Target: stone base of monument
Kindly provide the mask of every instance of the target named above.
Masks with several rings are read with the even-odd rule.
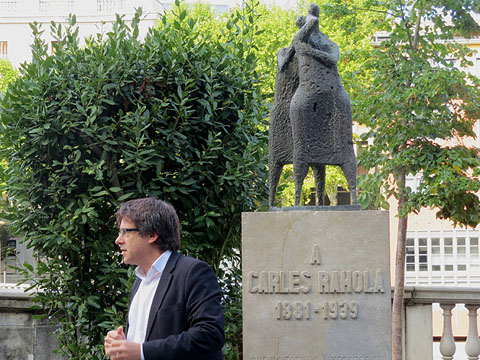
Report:
[[[389,240],[388,213],[381,211],[337,211],[330,209],[330,211],[281,211],[244,213],[242,220],[243,294],[243,347],[245,360],[384,360],[391,359],[391,293],[389,269]]]

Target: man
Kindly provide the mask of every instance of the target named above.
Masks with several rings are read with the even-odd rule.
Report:
[[[207,264],[198,260],[181,255],[177,251],[180,245],[179,220],[173,207],[166,202],[153,198],[131,200],[122,204],[116,214],[119,234],[115,242],[119,246],[125,263],[137,265],[136,272],[137,278],[133,284],[131,292],[126,336],[122,327],[108,332],[104,342],[105,352],[112,359],[145,360],[157,359],[168,360],[210,360],[223,359],[221,350],[224,343],[224,322],[221,304],[221,293],[215,274]]]

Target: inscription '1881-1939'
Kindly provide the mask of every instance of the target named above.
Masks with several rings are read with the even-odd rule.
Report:
[[[324,320],[333,319],[357,319],[359,308],[358,302],[354,301],[349,302],[341,300],[342,301],[325,301],[317,306],[309,301],[304,302],[298,301],[293,302],[283,301],[279,301],[275,304],[274,309],[277,320],[289,320],[293,319],[298,320],[310,320],[313,314],[319,314]]]

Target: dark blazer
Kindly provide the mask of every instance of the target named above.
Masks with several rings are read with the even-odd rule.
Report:
[[[214,272],[207,264],[199,260],[181,255],[173,251],[164,270],[154,296],[149,316],[143,349],[145,360],[223,360],[222,351],[224,340],[224,324],[223,311],[221,305],[221,292]],[[130,299],[132,300],[141,282],[138,277],[133,284]]]

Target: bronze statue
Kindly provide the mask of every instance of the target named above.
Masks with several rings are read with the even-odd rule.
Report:
[[[342,84],[338,73],[337,64],[339,57],[339,47],[319,30],[318,20],[319,8],[317,4],[311,4],[305,21],[297,20],[299,28],[290,47],[279,51],[277,59],[277,70],[275,90],[275,100],[270,119],[269,159],[270,171],[270,193],[269,204],[273,206],[277,185],[283,165],[293,162],[295,183],[295,206],[300,204],[302,184],[311,165],[314,172],[318,205],[323,205],[326,165],[340,165],[348,182],[351,198],[351,203],[356,205],[356,174],[357,168],[352,138],[352,116],[350,100]],[[287,102],[289,110],[287,116],[286,109]]]
[[[277,69],[275,81],[275,86],[274,101],[270,115],[269,134],[269,179],[270,187],[269,191],[270,206],[272,206],[275,198],[276,191],[281,174],[284,165],[293,163],[293,147],[292,128],[289,116],[290,106],[291,100],[298,86],[298,64],[293,45],[280,49],[277,54]],[[301,16],[297,18],[296,24],[299,29],[305,24],[306,16]]]

